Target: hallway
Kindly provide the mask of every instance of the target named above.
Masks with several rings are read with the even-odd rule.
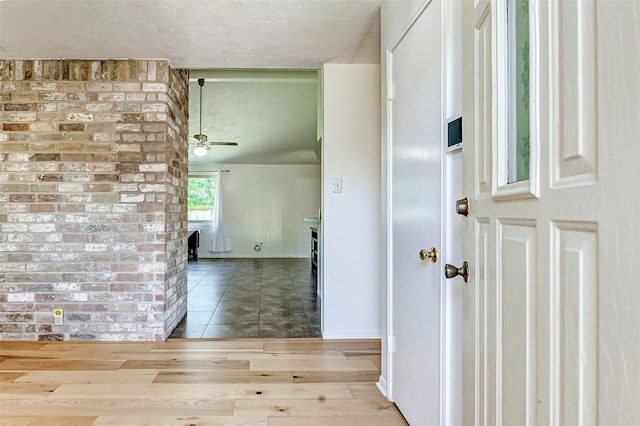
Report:
[[[202,259],[188,264],[188,312],[186,316],[171,334],[170,338],[272,338],[317,337],[321,336],[320,323],[320,302],[316,294],[316,282],[308,259]]]

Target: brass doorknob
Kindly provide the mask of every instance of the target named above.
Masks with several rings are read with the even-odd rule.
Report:
[[[467,216],[468,216],[469,210],[469,202],[467,197],[465,197],[465,198],[457,200],[456,203],[456,213],[460,215]]]
[[[419,255],[420,259],[424,261],[424,260],[429,259],[433,262],[437,262],[437,251],[435,247],[433,247],[428,251],[425,249],[420,250]]]
[[[449,264],[445,264],[445,277],[449,279],[458,276],[462,276],[465,282],[468,282],[469,278],[469,270],[468,263],[464,260],[462,267],[459,268],[453,265]]]

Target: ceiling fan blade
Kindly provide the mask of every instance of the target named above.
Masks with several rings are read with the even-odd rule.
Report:
[[[208,144],[213,145],[219,145],[232,146],[236,146],[239,144],[236,142],[220,142],[215,141],[211,142],[208,142]]]

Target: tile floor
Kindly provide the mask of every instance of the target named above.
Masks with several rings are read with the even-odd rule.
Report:
[[[314,337],[320,337],[320,304],[316,294],[316,282],[308,259],[201,259],[196,262],[188,262],[188,311],[186,316],[171,334],[170,338],[189,338]]]

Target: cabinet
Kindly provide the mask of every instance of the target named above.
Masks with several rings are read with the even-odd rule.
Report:
[[[315,227],[311,227],[311,270],[313,274],[317,276],[318,258],[318,229]]]

